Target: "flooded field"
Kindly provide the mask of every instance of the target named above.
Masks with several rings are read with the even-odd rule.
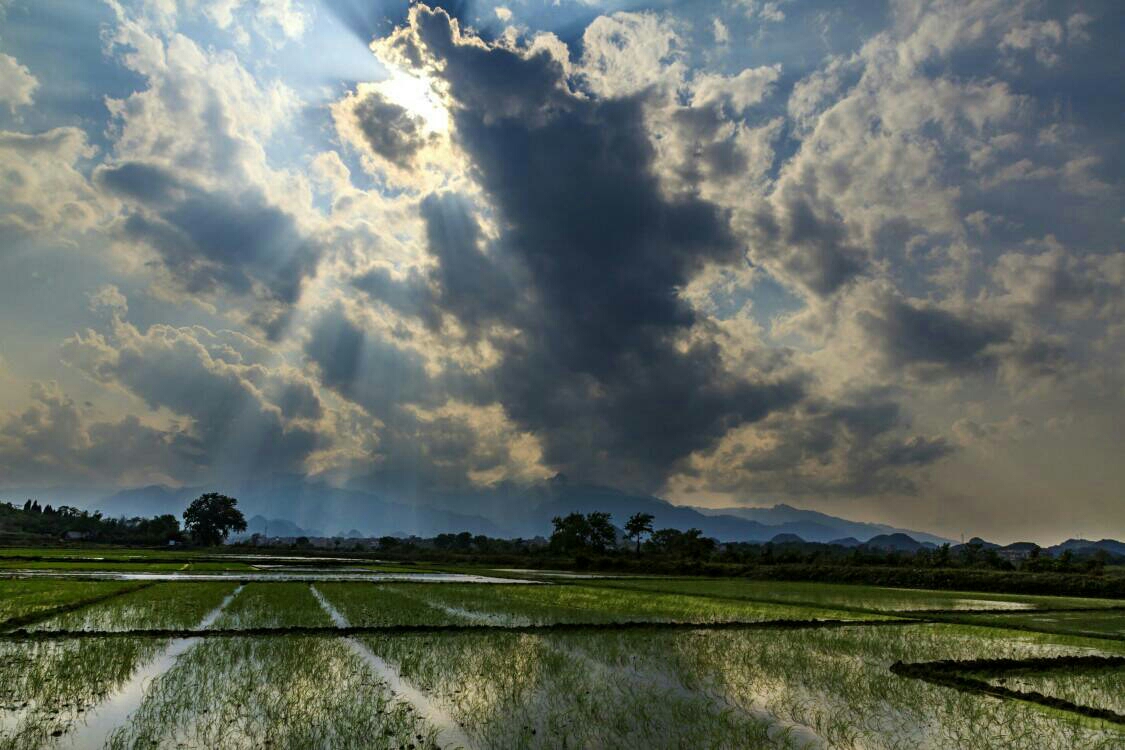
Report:
[[[531,571],[379,573],[365,561],[274,560],[240,560],[243,570],[55,570],[9,568],[0,588],[0,748],[790,748],[813,747],[870,748],[1124,748],[1125,608],[1116,601],[685,578],[569,578]],[[1065,630],[1081,621],[1084,633]]]

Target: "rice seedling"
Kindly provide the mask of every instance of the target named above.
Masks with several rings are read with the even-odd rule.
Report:
[[[364,626],[450,624],[465,624],[471,622],[470,618],[455,615],[440,607],[428,603],[418,595],[419,586],[364,583],[330,583],[316,583],[316,587],[346,618],[350,624]]]
[[[137,584],[114,582],[84,581],[14,580],[0,580],[0,629],[17,626],[35,616],[48,615],[51,611],[137,589]]]
[[[664,592],[698,596],[804,605],[860,611],[893,612],[915,612],[923,610],[1021,610],[1071,608],[1093,609],[1123,606],[1120,600],[968,592],[883,588],[873,586],[809,582],[761,581],[733,579],[631,578],[584,581],[583,586],[651,592]]]
[[[1024,692],[1032,691],[1080,705],[1104,709],[1125,715],[1125,669],[1119,668],[1037,671],[1009,673],[987,677],[989,683]]]
[[[213,623],[214,628],[223,629],[305,627],[331,626],[332,622],[311,593],[307,584],[295,582],[280,582],[276,583],[250,583]]]
[[[955,593],[886,590],[866,587],[665,579],[571,582],[557,585],[439,583],[255,582],[237,590],[232,581],[159,583],[134,591],[119,583],[33,580],[0,590],[16,592],[7,612],[34,612],[35,591],[59,590],[49,602],[80,602],[94,590],[122,594],[82,608],[46,617],[33,626],[41,640],[0,640],[0,749],[40,747],[62,734],[63,745],[106,739],[109,747],[427,747],[461,744],[474,747],[667,747],[1016,748],[1125,747],[1121,728],[1030,703],[996,698],[891,673],[893,663],[1125,653],[1125,639],[1114,639],[1122,612],[1110,610],[979,613],[982,594],[963,607]],[[180,638],[66,637],[66,631],[332,627],[334,622],[363,626],[424,625],[592,625],[580,631],[525,633],[496,630],[338,637],[284,634]],[[1033,690],[1081,705],[1121,710],[1122,670],[1093,669],[983,675],[1013,689]],[[875,620],[889,625],[779,628],[770,620]],[[895,622],[892,613],[941,609],[942,623]],[[1061,608],[1060,600],[1044,597],[997,597],[1000,604]],[[684,630],[613,628],[624,622],[690,623]],[[765,622],[768,629],[713,629],[729,622]],[[1042,620],[1061,632],[1007,629]],[[121,710],[115,698],[125,691],[135,698]]]
[[[624,659],[644,659],[690,683],[695,680],[699,690],[748,709],[765,707],[772,715],[810,727],[833,747],[980,747],[1034,747],[1039,748],[1118,747],[1125,735],[1113,729],[1091,727],[1081,718],[1048,712],[1027,704],[991,699],[887,674],[893,661],[1048,656],[1079,652],[1077,648],[1038,639],[1013,638],[1011,633],[935,625],[917,625],[886,629],[852,628],[817,630],[667,634],[641,640],[633,634],[620,634],[618,644],[607,638],[602,643],[604,657],[619,663]]]
[[[138,666],[150,660],[167,646],[165,641],[152,639],[116,639],[60,640],[19,643],[0,643],[0,749],[18,750],[42,747],[70,730],[91,709],[126,683]]]
[[[1032,630],[1041,632],[1117,638],[1125,639],[1125,610],[1108,611],[1031,613],[1018,615],[963,615],[947,618],[961,622],[1024,630]]]
[[[59,615],[35,624],[30,630],[61,630],[123,631],[127,630],[188,628],[195,625],[210,611],[216,608],[236,587],[237,583],[161,583],[85,608]]]
[[[278,748],[351,747],[380,748],[433,747],[436,731],[417,716],[410,705],[395,701],[383,682],[338,639],[278,637],[274,638],[225,638],[204,641],[178,659],[174,667],[156,680],[136,713],[107,739],[107,748],[162,747],[237,748]]]
[[[402,675],[441,703],[481,747],[546,748],[604,747],[687,747],[748,748],[772,746],[766,722],[665,685],[637,679],[626,673],[610,670],[561,648],[543,636],[502,633],[477,633],[454,636],[450,634],[362,639],[375,652],[395,665]]]
[[[631,621],[684,622],[698,623],[744,621],[879,618],[832,609],[704,598],[677,594],[660,594],[574,585],[556,586],[532,586],[512,585],[472,586],[451,584],[438,586],[404,586],[394,589],[405,596],[413,597],[452,616],[487,624],[609,623]]]

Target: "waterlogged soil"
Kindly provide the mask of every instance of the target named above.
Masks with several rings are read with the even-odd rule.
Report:
[[[168,645],[163,639],[116,639],[63,640],[19,643],[0,643],[0,749],[19,750],[42,747],[81,724],[84,716],[127,683],[138,667],[154,659]]]
[[[496,585],[323,580],[315,570],[296,580],[163,582],[43,620],[35,627],[50,640],[0,641],[0,749],[41,747],[292,748],[568,747],[661,748],[667,747],[1064,748],[1123,748],[1125,731],[1012,699],[998,700],[891,674],[894,662],[1125,654],[1125,641],[947,623],[894,623],[881,612],[934,609],[980,609],[981,601],[1003,606],[1043,606],[1042,602],[983,596],[836,586],[740,588],[737,582],[658,580],[561,582],[529,586],[510,581]],[[220,629],[413,625],[546,625],[591,624],[590,630],[528,633],[499,630],[342,636],[215,634],[174,639],[130,637],[67,639],[65,630]],[[1102,674],[1020,675],[1072,702],[1114,709],[1124,691],[1120,670]],[[716,630],[710,624],[851,619],[878,621],[825,627]],[[958,616],[992,622],[1069,614],[1057,612],[1006,613]],[[623,622],[695,623],[682,631],[613,628]],[[1113,618],[1120,612],[1077,613],[1078,617]],[[80,581],[50,581],[69,588]]]
[[[0,626],[11,620],[20,620],[84,602],[132,590],[138,585],[115,582],[73,581],[64,582],[38,580],[0,580]]]
[[[1108,611],[1031,613],[1024,615],[974,615],[956,617],[959,621],[1039,631],[1053,633],[1125,639],[1125,610]]]
[[[1114,748],[1123,746],[1125,733],[1024,703],[995,700],[890,675],[889,666],[897,660],[961,659],[999,653],[1015,658],[1087,653],[1089,649],[942,626],[914,625],[898,628],[852,628],[781,631],[698,631],[682,633],[613,633],[546,635],[507,633],[438,634],[390,638],[363,637],[364,643],[447,710],[484,747],[748,747],[807,746],[890,748]]]
[[[983,610],[1004,611],[1046,609],[1096,609],[1125,606],[1122,600],[1043,596],[887,588],[859,585],[797,582],[666,578],[596,580],[588,584],[599,587],[652,592],[662,592],[709,597],[816,606],[862,611],[915,613],[932,610],[962,611]]]
[[[238,584],[231,583],[164,583],[151,586],[86,607],[49,618],[28,627],[32,631],[122,631],[152,629],[179,629],[193,627],[209,612],[218,607],[223,600],[234,591]]]
[[[1023,692],[1035,692],[1054,698],[1065,700],[1075,704],[1102,709],[1125,715],[1125,669],[1121,668],[1063,671],[1058,670],[988,677],[987,681],[991,684]]]
[[[170,670],[155,680],[139,709],[108,738],[107,748],[157,747],[162,748],[382,748],[433,748],[436,729],[420,718],[410,704],[396,700],[385,683],[340,638],[237,638],[205,640],[179,658]]]
[[[704,599],[689,595],[605,589],[586,585],[547,585],[530,588],[515,586],[495,586],[479,589],[464,586],[451,585],[434,587],[398,588],[401,593],[445,612],[447,616],[486,624],[509,625],[542,625],[558,623],[687,622],[696,623],[745,622],[787,620],[882,619],[877,615],[857,614],[835,609],[716,599]]]

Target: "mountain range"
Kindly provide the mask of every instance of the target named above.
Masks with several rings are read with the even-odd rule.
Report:
[[[549,536],[552,518],[574,512],[608,511],[619,527],[633,513],[652,513],[656,528],[698,528],[707,536],[730,542],[764,542],[784,533],[810,542],[828,542],[850,537],[857,544],[879,535],[905,533],[922,543],[939,544],[947,540],[928,533],[854,521],[786,505],[761,508],[708,509],[677,505],[653,496],[628,493],[608,487],[555,480],[531,487],[503,487],[487,492],[441,495],[403,502],[361,489],[338,488],[296,477],[280,477],[216,488],[239,499],[239,506],[250,520],[248,533],[267,530],[272,535],[322,534],[346,536],[414,535],[428,537],[440,533],[465,531],[497,537]],[[120,491],[87,504],[109,516],[148,516],[165,513],[179,515],[192,499],[211,488],[151,486]]]

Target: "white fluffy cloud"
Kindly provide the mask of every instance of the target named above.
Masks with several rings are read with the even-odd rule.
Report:
[[[0,102],[6,103],[13,112],[18,108],[30,105],[33,100],[33,94],[39,86],[39,82],[29,69],[15,58],[9,55],[0,53]]]
[[[81,161],[92,158],[97,152],[89,143],[83,131],[73,127],[59,127],[43,133],[34,134],[0,131],[0,229],[23,234],[46,233],[56,236],[72,231],[82,232],[96,225],[104,214],[103,201],[89,183],[79,167]]]

